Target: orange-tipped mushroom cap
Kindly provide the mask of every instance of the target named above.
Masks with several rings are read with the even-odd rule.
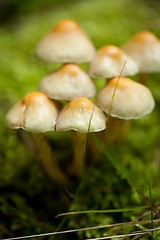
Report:
[[[77,65],[75,64],[65,64],[58,70],[48,75],[42,79],[39,85],[39,90],[43,92],[48,96],[51,98],[61,100],[71,100],[78,97],[93,97],[96,93],[96,88],[94,84],[87,74]]]
[[[89,131],[92,132],[97,132],[105,129],[106,127],[106,118],[102,111],[95,105],[89,100],[86,98],[76,98],[67,104],[62,110],[59,115],[56,126],[56,130],[59,131],[64,131],[73,130],[78,131],[82,133],[87,133],[88,131],[90,120],[91,120],[90,128]]]
[[[57,105],[44,94],[40,92],[30,92],[20,101],[11,108],[6,117],[6,124],[9,128],[14,129],[22,128],[28,131],[33,132],[40,132],[53,131],[55,130],[55,126],[58,114],[58,110]]]
[[[104,46],[100,49],[97,52],[90,63],[88,72],[90,76],[94,77],[107,78],[111,78],[119,76],[125,62],[126,62],[125,68],[124,69],[122,73],[122,76],[126,76],[133,75],[137,73],[138,73],[138,67],[135,61],[121,50],[121,49],[115,46],[111,45],[107,45],[105,46]]]
[[[83,30],[79,27],[77,23],[71,20],[62,20],[41,40],[37,47],[36,52],[37,55],[41,60],[51,62],[57,62],[68,63],[72,62],[76,63],[89,62],[92,58],[95,52],[95,49],[93,45]]]
[[[116,89],[110,113],[111,116],[120,118],[125,119],[136,119],[141,118],[152,111],[155,105],[155,102],[153,97],[149,89],[143,85],[132,80],[127,78],[120,78],[118,85]],[[102,110],[108,113],[112,99],[113,94],[118,78],[113,78],[107,84],[100,92],[97,99],[97,105],[102,108]]]
[[[142,73],[153,72],[158,72],[160,69],[160,40],[152,33],[148,31],[142,31],[140,32],[135,34],[131,40],[126,43],[123,47],[123,50],[127,53],[135,60],[139,67],[139,71]]]

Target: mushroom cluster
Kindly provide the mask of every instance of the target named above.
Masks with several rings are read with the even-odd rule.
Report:
[[[152,111],[154,107],[155,103],[152,95],[149,89],[143,85],[132,80],[126,77],[134,75],[142,72],[148,68],[147,72],[150,72],[150,68],[151,69],[156,71],[159,67],[160,59],[156,52],[156,48],[159,53],[159,41],[156,36],[151,33],[146,31],[136,34],[134,38],[124,46],[123,50],[113,45],[106,45],[102,47],[97,51],[89,65],[88,72],[89,76],[96,78],[103,78],[107,79],[106,86],[102,89],[98,95],[96,102],[99,107],[105,112],[111,116],[109,124],[105,132],[104,136],[104,140],[108,143],[114,141],[119,136],[117,135],[122,135],[122,139],[125,132],[129,125],[127,120],[132,119],[136,119],[141,118]],[[143,83],[146,81],[141,81],[139,82]],[[152,53],[154,55],[151,57]],[[120,79],[117,77],[122,77]]]
[[[80,175],[82,173],[84,161],[84,156],[80,152],[84,154],[86,141],[86,135],[88,131],[91,132],[105,130],[106,123],[106,119],[105,115],[100,108],[99,108],[89,100],[86,98],[95,96],[96,92],[96,88],[93,82],[90,78],[77,64],[87,62],[91,60],[95,52],[95,48],[83,30],[72,20],[62,20],[41,40],[36,49],[36,54],[42,61],[60,62],[64,64],[61,68],[46,76],[41,80],[38,87],[40,92],[33,92],[29,93],[9,111],[6,117],[6,125],[10,128],[14,129],[21,128],[33,133],[33,136],[41,156],[43,164],[50,178],[56,182],[64,185],[68,183],[65,174],[59,169],[57,160],[55,158],[53,165],[50,146],[44,147],[44,137],[42,142],[42,136],[35,133],[44,133],[48,131],[60,131],[75,130],[74,141],[79,143],[74,150],[75,154],[72,169],[74,169],[76,175]],[[55,100],[56,99],[70,101],[59,114],[60,110]],[[90,129],[88,127],[92,118]],[[43,152],[45,147],[46,154]],[[81,136],[78,132],[83,133]],[[63,125],[68,123],[69,125]]]
[[[71,20],[62,20],[41,40],[36,49],[37,56],[42,60],[63,63],[61,68],[44,77],[39,84],[39,90],[46,94],[46,95],[52,99],[70,101],[72,102],[66,105],[62,112],[66,111],[66,109],[70,109],[71,113],[65,112],[64,116],[60,113],[57,123],[56,130],[59,131],[75,130],[77,132],[72,135],[73,141],[78,143],[74,148],[74,159],[72,165],[72,173],[75,175],[81,175],[84,163],[84,156],[86,140],[86,135],[88,131],[89,122],[91,117],[91,111],[87,107],[89,105],[96,109],[98,108],[83,98],[94,97],[96,93],[96,88],[93,82],[88,75],[77,64],[91,61],[95,52],[95,48],[85,33],[78,25],[78,24]],[[101,127],[96,126],[96,127],[92,129],[92,120],[90,131],[100,131],[105,128],[105,118],[103,113],[101,112],[103,116],[103,122]],[[62,122],[66,124],[70,122],[70,127],[66,125],[65,128],[61,126]],[[79,132],[84,133],[83,137],[77,133]],[[94,111],[92,117],[94,117],[97,111]],[[59,120],[60,116],[62,120]]]
[[[41,61],[58,62],[63,64],[59,69],[45,76],[40,82],[38,88],[39,92],[33,92],[29,93],[9,111],[6,117],[6,125],[10,128],[14,129],[21,128],[34,133],[35,140],[41,154],[43,163],[49,176],[55,181],[61,184],[68,184],[68,179],[58,166],[58,161],[55,160],[53,165],[51,151],[49,147],[45,147],[41,137],[35,133],[44,133],[48,131],[66,131],[71,130],[73,138],[74,146],[74,158],[71,172],[76,175],[81,175],[84,164],[84,155],[86,143],[86,134],[89,132],[98,132],[106,129],[106,114],[110,114],[113,118],[126,119],[135,119],[140,118],[148,114],[153,110],[155,103],[152,95],[149,89],[141,84],[125,77],[137,74],[142,69],[140,61],[141,57],[134,57],[131,50],[127,54],[118,47],[111,45],[104,46],[96,52],[94,47],[84,31],[73,20],[62,20],[41,40],[36,49],[36,54]],[[87,98],[96,96],[96,87],[90,77],[98,77],[108,79],[106,86],[99,93],[96,101],[97,106]],[[145,41],[142,33],[140,37],[135,37],[136,47],[131,47],[132,51],[135,48],[141,49],[144,53],[144,48],[137,42],[139,38],[141,42]],[[76,64],[90,62],[87,74]],[[64,100],[69,101],[60,111],[58,100]],[[125,62],[126,65],[122,73],[122,78],[118,78]],[[152,36],[148,38],[150,43],[155,41]],[[154,47],[150,45],[150,51],[155,52]],[[149,67],[149,62],[144,64]],[[127,45],[124,49],[128,49]],[[129,42],[128,46],[132,45]],[[45,148],[46,153],[43,152]],[[114,91],[115,95],[113,99]]]

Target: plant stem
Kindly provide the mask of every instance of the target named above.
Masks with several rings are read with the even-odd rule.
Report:
[[[54,159],[52,159],[52,153],[51,148],[45,138],[43,133],[32,133],[32,135],[40,157],[41,163],[45,172],[50,179],[51,180],[54,182],[63,186],[65,186],[69,185],[69,181],[65,175],[61,170],[58,165],[57,159],[55,155],[54,154]]]

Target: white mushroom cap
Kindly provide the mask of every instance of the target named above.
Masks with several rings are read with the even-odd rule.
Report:
[[[39,90],[43,92],[48,96],[53,99],[64,100],[71,100],[78,97],[93,97],[96,93],[96,88],[94,84],[87,74],[78,66],[75,64],[65,64],[58,70],[48,75],[42,79],[39,85]]]
[[[125,68],[124,69],[121,76],[125,76],[134,75],[139,72],[138,71],[138,67],[135,61],[125,53],[119,48],[115,46],[111,45],[107,45],[105,46],[104,46],[100,49],[97,52],[90,63],[88,72],[90,76],[94,77],[107,78],[111,78],[119,76],[123,67],[125,62],[126,62]]]
[[[152,33],[148,31],[143,31],[134,35],[132,39],[126,43],[123,47],[123,50],[131,56],[137,63],[139,67],[139,69],[141,73],[156,72],[160,71],[160,42],[158,38]]]
[[[57,105],[44,94],[40,92],[30,92],[20,101],[11,108],[6,117],[6,124],[9,128],[14,129],[22,128],[30,132],[40,132],[53,131],[55,130],[55,126],[58,115],[58,110]]]
[[[132,80],[127,78],[120,78],[114,97],[110,113],[111,116],[120,118],[125,119],[136,119],[141,118],[152,111],[155,105],[155,102],[151,93],[149,89],[143,85]],[[113,93],[118,80],[118,78],[114,78],[109,81],[109,82],[101,91],[98,96],[96,104],[103,109],[102,110],[108,113],[112,99]]]
[[[92,58],[95,52],[95,49],[93,45],[83,30],[79,27],[77,23],[71,20],[63,20],[56,24],[56,25],[40,42],[37,47],[36,52],[37,55],[41,60],[51,62],[58,62],[67,63],[72,62],[76,63],[89,62]]]
[[[73,130],[78,131],[82,133],[87,133],[88,131],[90,121],[91,119],[91,123],[90,127],[89,132],[97,132],[105,129],[106,127],[106,118],[102,111],[95,105],[89,100],[86,98],[76,98],[67,104],[61,111],[58,118],[56,126],[56,130],[59,131],[64,131]]]

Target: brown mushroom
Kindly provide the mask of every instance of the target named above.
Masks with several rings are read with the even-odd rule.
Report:
[[[140,76],[140,82],[144,84],[146,84],[147,78],[147,73],[155,72],[159,72],[160,68],[160,40],[152,33],[148,31],[142,31],[137,33],[136,33],[131,40],[130,40],[123,46],[123,50],[131,56],[136,62],[139,68]]]
[[[93,45],[89,39],[84,31],[79,27],[77,23],[72,20],[71,20],[65,19],[67,20],[63,20],[56,24],[56,25],[39,43],[37,47],[36,52],[37,55],[41,60],[50,62],[75,63],[89,62],[92,58],[95,52],[95,49]]]
[[[6,126],[12,129],[16,129],[21,128],[25,130],[33,133],[32,135],[34,139],[36,145],[39,151],[41,162],[45,171],[50,179],[59,184],[63,185],[67,185],[69,182],[65,174],[60,170],[56,157],[52,162],[52,156],[51,149],[45,140],[43,133],[50,131],[54,131],[59,111],[56,103],[48,98],[46,95],[40,92],[31,92],[26,95],[23,99],[13,106],[6,116]]]
[[[66,64],[61,67],[61,68],[54,72],[44,77],[40,82],[39,86],[39,90],[43,92],[48,96],[53,99],[62,100],[71,100],[78,97],[93,97],[96,93],[96,88],[93,82],[89,77],[78,65],[74,64]]]
[[[97,104],[102,110],[110,115],[108,125],[107,123],[107,128],[104,134],[103,138],[107,145],[110,145],[114,143],[122,141],[130,123],[129,119],[136,119],[141,118],[152,111],[154,107],[155,103],[154,99],[149,89],[143,85],[132,80],[127,78],[112,78],[107,84],[100,92],[97,98]],[[114,92],[116,94],[113,96]]]
[[[122,76],[129,76],[134,75],[139,72],[138,71],[138,67],[136,63],[130,56],[125,53],[119,48],[113,45],[106,45],[97,51],[89,65],[88,74],[93,77],[102,78],[106,78],[108,79],[119,76],[125,62],[126,62],[125,68],[124,69],[122,73]]]
[[[81,175],[83,170],[84,165],[85,153],[86,143],[87,133],[90,132],[98,132],[104,130],[106,127],[106,117],[103,113],[100,108],[99,108],[89,100],[86,98],[76,98],[67,104],[61,111],[58,118],[56,126],[56,130],[59,131],[65,131],[72,130],[77,131],[73,133],[74,142],[76,143],[74,149],[74,157],[73,168],[75,172],[73,173],[76,175]]]

